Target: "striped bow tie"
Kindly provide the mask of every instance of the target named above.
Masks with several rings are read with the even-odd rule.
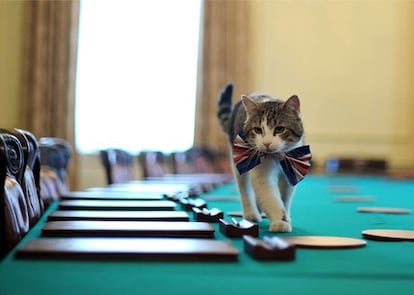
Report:
[[[265,156],[270,156],[280,160],[282,169],[290,184],[294,186],[303,179],[306,174],[308,173],[311,166],[310,162],[311,158],[311,154],[309,145],[301,146],[285,153],[268,154],[254,150],[250,144],[245,139],[245,137],[243,133],[237,135],[233,143],[233,160],[240,174],[244,174],[261,163]]]

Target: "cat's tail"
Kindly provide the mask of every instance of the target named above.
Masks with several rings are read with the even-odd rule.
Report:
[[[230,124],[230,120],[232,109],[232,102],[233,84],[229,83],[223,89],[218,99],[217,116],[219,120],[219,122],[224,132],[228,133],[229,135]]]

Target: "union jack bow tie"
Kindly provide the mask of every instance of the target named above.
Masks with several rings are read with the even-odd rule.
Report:
[[[282,169],[290,184],[294,186],[303,179],[306,174],[308,173],[311,166],[310,161],[312,157],[309,145],[301,146],[285,153],[280,153],[268,154],[254,150],[250,144],[245,139],[245,135],[242,133],[238,134],[233,143],[233,160],[240,174],[244,174],[258,165],[262,162],[265,156],[270,156],[280,160]]]

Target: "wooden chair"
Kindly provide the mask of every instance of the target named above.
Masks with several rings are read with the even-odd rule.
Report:
[[[192,184],[195,193],[206,192],[219,185],[227,182],[233,179],[229,158],[225,154],[221,153],[214,149],[206,147],[195,146],[183,152],[177,152],[170,154],[170,164],[172,168],[173,175],[169,178],[178,181],[186,181]]]
[[[40,161],[40,195],[45,207],[49,206],[53,201],[60,198],[61,196],[69,191],[69,183],[67,171],[72,153],[71,146],[67,141],[61,138],[53,137],[43,137],[39,139]]]
[[[127,151],[121,149],[113,148],[102,150],[100,152],[101,159],[101,163],[103,164],[105,171],[108,186],[109,185],[119,183],[124,183],[135,179],[133,165],[133,155]]]
[[[367,158],[338,157],[331,157],[326,161],[325,168],[327,173],[332,174],[347,174],[370,175],[383,175],[387,173],[388,167],[388,163],[385,159]]]
[[[0,133],[0,222],[0,256],[3,257],[24,237],[29,230],[30,226],[27,202],[21,185],[24,174],[24,162],[23,149],[18,139],[13,135],[9,133]]]
[[[169,156],[168,160],[172,169],[172,173],[175,174],[188,174],[192,173],[193,169],[192,167],[192,163],[189,162],[187,154],[185,151],[180,151],[176,152],[172,152]]]
[[[26,130],[16,129],[19,131],[23,132],[27,139],[31,150],[32,151],[29,155],[28,161],[28,165],[31,169],[33,173],[35,183],[37,191],[40,199],[40,165],[41,167],[40,158],[40,152],[38,142],[36,137],[30,132]]]
[[[183,152],[176,152],[171,155],[172,159],[173,172],[177,174],[187,174],[191,173],[195,174],[212,173],[227,173],[229,170],[229,168],[225,169],[228,171],[223,171],[225,164],[222,162],[224,158],[220,156],[219,152],[211,148],[198,146],[195,146]]]
[[[71,157],[72,157],[72,148],[70,144],[65,139],[57,137],[41,137],[39,140],[39,147],[43,149],[44,148],[52,147],[60,154],[59,159],[47,159],[41,160],[41,165],[50,165],[55,171],[61,180],[67,184],[68,184],[67,172]],[[56,163],[52,161],[57,160]]]
[[[14,135],[19,141],[22,147],[23,153],[24,171],[21,183],[22,188],[26,198],[30,223],[31,228],[40,218],[44,210],[42,202],[40,198],[40,158],[39,149],[37,144],[37,140],[33,134],[28,131],[20,129],[0,129],[0,133],[8,133]]]
[[[143,178],[154,177],[160,177],[164,176],[167,172],[166,165],[166,155],[160,151],[142,151],[138,157],[138,161],[140,166],[142,170],[142,174]]]

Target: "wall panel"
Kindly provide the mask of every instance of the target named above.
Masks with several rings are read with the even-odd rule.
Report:
[[[255,69],[254,80],[255,89],[245,91],[262,91],[284,99],[295,93],[301,97],[303,114],[308,142],[312,144],[315,158],[319,163],[323,163],[327,157],[334,155],[363,156],[383,157],[389,159],[393,168],[414,166],[413,132],[414,122],[414,37],[414,2],[404,1],[251,1],[251,5],[255,27],[254,48]]]

